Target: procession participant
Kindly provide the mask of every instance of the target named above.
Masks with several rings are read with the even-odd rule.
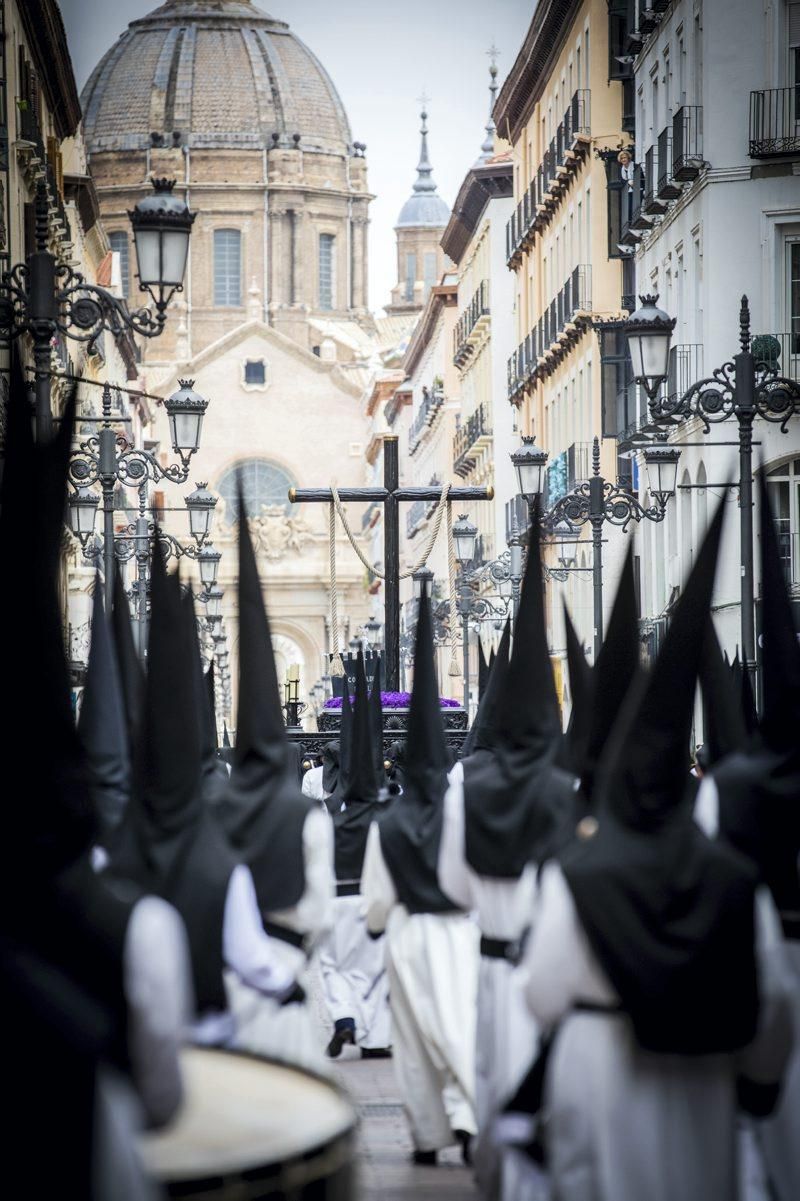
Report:
[[[132,783],[130,746],[117,663],[103,605],[101,580],[98,571],[95,576],[90,649],[78,723],[78,732],[86,757],[89,774],[89,789],[99,825],[101,842],[119,823],[130,796]]]
[[[403,793],[369,830],[362,879],[362,892],[369,933],[386,933],[386,961],[392,1019],[394,1065],[414,1144],[414,1162],[435,1165],[437,1151],[458,1140],[466,1163],[474,1134],[475,1036],[479,936],[477,927],[437,885],[436,867],[449,760],[436,683],[428,594],[421,598],[415,639],[414,678],[408,721]]]
[[[321,948],[320,961],[324,998],[334,1028],[326,1053],[333,1059],[340,1055],[344,1045],[359,1045],[363,1058],[389,1056],[391,1033],[384,954],[384,938],[370,939],[362,910],[361,877],[369,827],[381,811],[363,655],[359,651],[356,675],[355,707],[341,742],[342,778],[340,782],[342,807],[333,817],[336,884],[333,927]],[[343,723],[349,708],[349,701],[343,704]]]
[[[322,803],[326,810],[332,813],[341,806],[336,800],[340,772],[339,749],[339,741],[330,741],[323,749],[321,764],[306,771],[303,777],[301,790],[304,795]],[[332,802],[329,807],[328,800]]]
[[[568,671],[571,697],[571,710],[558,758],[559,765],[575,777],[576,785],[579,786],[580,773],[586,753],[593,710],[594,671],[588,662],[565,603],[564,614]]]
[[[769,1082],[778,1081],[791,1041],[788,996],[774,911],[766,893],[757,896],[755,872],[743,857],[700,832],[686,803],[685,750],[689,740],[701,643],[712,591],[723,513],[720,505],[674,613],[653,672],[636,680],[620,713],[600,770],[593,814],[580,820],[573,843],[543,869],[535,923],[524,957],[525,996],[538,1021],[555,1035],[545,1077],[546,1145],[554,1195],[565,1201],[642,1201],[707,1201],[710,1197],[736,1200],[736,1076]]]
[[[333,834],[329,815],[300,791],[290,758],[268,618],[247,521],[241,520],[239,532],[239,679],[237,739],[230,781],[215,813],[233,848],[252,872],[262,921],[271,939],[274,956],[292,975],[305,982],[310,957],[331,923],[333,892]],[[248,984],[231,978],[228,982],[230,1001],[237,1023],[236,1046],[314,1069],[324,1065],[309,1001],[282,1007],[277,1000],[263,999]]]
[[[227,786],[229,775],[226,765],[218,758],[216,746],[216,724],[212,700],[213,694],[209,695],[208,673],[204,673],[197,635],[197,620],[191,589],[187,589],[180,600],[191,652],[192,687],[200,751],[200,789],[203,800],[212,806],[218,803]]]
[[[113,642],[125,711],[129,746],[134,766],[143,711],[145,679],[142,663],[134,642],[129,603],[118,564],[115,560],[114,573],[114,584],[111,613],[111,626]]]
[[[710,835],[719,836],[757,864],[761,881],[768,887],[780,915],[787,957],[794,982],[794,1028],[800,1033],[800,827],[800,751],[797,734],[800,717],[800,652],[763,472],[760,478],[760,533],[762,576],[763,643],[762,647],[763,709],[760,725],[746,753],[730,753],[718,761],[703,781],[697,801],[697,820]],[[752,1111],[763,1119],[754,1125],[773,1195],[782,1201],[800,1196],[800,1148],[796,1139],[797,1116],[800,1111],[800,1046],[796,1045],[779,1097],[763,1089],[759,1097],[751,1090],[747,1100]],[[716,688],[709,709],[715,709],[718,693]]]
[[[294,976],[276,958],[274,948],[262,925],[250,870],[236,859],[201,795],[200,754],[192,644],[181,607],[177,577],[167,578],[161,544],[156,535],[152,549],[151,610],[147,675],[138,784],[110,852],[109,870],[114,877],[132,881],[170,902],[179,911],[187,931],[197,1012],[191,1035],[199,1043],[226,1044],[234,1033],[223,978],[226,966],[263,994],[291,1000],[295,992]]]
[[[478,641],[478,701],[480,702],[485,692],[488,681],[489,673],[489,668],[483,648],[482,641],[479,636]]]
[[[535,860],[555,829],[559,812],[572,804],[573,779],[553,764],[561,742],[561,723],[546,636],[538,514],[534,517],[511,658],[504,675],[499,656],[484,699],[487,714],[477,750],[454,767],[444,802],[443,825],[438,861],[438,880],[442,891],[465,910],[475,909],[481,932],[476,1051],[478,1137],[474,1159],[483,1196],[508,1198],[528,1196],[529,1182],[518,1176],[513,1157],[495,1148],[491,1129],[494,1116],[516,1088],[535,1051],[537,1028],[526,1006],[514,970],[520,943],[531,920],[535,887]]]
[[[479,702],[477,710],[462,747],[462,758],[466,758],[476,750],[492,748],[496,718],[497,700],[508,669],[511,640],[511,621],[507,618],[503,631],[497,653],[491,664],[484,693]]]

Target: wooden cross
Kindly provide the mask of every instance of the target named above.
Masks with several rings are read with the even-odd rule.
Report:
[[[395,434],[383,439],[384,473],[384,487],[362,487],[338,489],[341,502],[365,502],[382,503],[384,507],[385,630],[385,688],[389,691],[399,691],[400,627],[400,551],[399,502],[434,501],[441,499],[442,488],[438,486],[399,488],[398,440]],[[332,503],[333,497],[331,489],[289,488],[288,498],[291,503]],[[460,487],[450,489],[448,499],[452,501],[493,500],[494,492],[492,487]]]

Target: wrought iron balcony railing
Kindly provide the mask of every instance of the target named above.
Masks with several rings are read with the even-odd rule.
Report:
[[[410,539],[414,538],[436,507],[436,501],[418,500],[409,505],[406,518],[407,526],[407,537]],[[428,483],[427,487],[441,487],[441,481],[437,476],[433,476]]]
[[[792,333],[758,334],[753,336],[751,345],[753,353],[757,360],[776,367],[779,375],[800,382],[800,322]]]
[[[592,313],[591,286],[591,265],[581,265],[574,268],[561,290],[551,302],[535,327],[507,361],[508,400],[516,404],[526,389],[563,357],[580,335]]]
[[[457,429],[453,441],[453,468],[455,473],[463,478],[467,476],[476,464],[479,450],[490,445],[492,436],[491,416],[482,402],[464,424]]]
[[[800,153],[800,83],[790,87],[752,91],[750,95],[749,134],[749,157],[759,158]]]
[[[682,106],[674,115],[672,121],[672,177],[681,183],[693,181],[699,174],[704,164],[702,149],[703,137],[703,106]]]
[[[473,297],[459,318],[453,336],[453,360],[456,366],[463,367],[473,353],[477,339],[478,330],[484,325],[483,319],[488,317],[490,312],[489,299],[489,280],[483,279]]]
[[[434,388],[430,390],[423,388],[423,399],[409,429],[408,440],[409,454],[413,455],[424,438],[436,415],[444,402],[444,396],[442,388]]]

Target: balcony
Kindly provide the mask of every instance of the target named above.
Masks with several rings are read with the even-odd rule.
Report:
[[[800,84],[792,87],[754,91],[750,93],[749,142],[749,156],[755,158],[800,154]]]
[[[591,292],[591,266],[582,265],[575,268],[558,294],[551,302],[537,324],[510,358],[507,365],[508,398],[511,403],[518,404],[526,390],[538,379],[547,375],[577,341],[590,320],[592,311]]]
[[[765,334],[753,335],[750,348],[757,360],[775,368],[779,376],[800,382],[800,328],[793,333]]]
[[[575,92],[528,188],[520,200],[506,227],[506,256],[509,267],[518,267],[523,252],[529,248],[537,232],[546,227],[551,220],[561,194],[590,148],[590,90],[583,89]]]
[[[673,137],[672,130],[668,125],[659,134],[657,146],[658,162],[657,185],[657,195],[660,200],[669,201],[677,199],[681,195],[682,187],[674,178],[672,172],[672,147]]]
[[[471,472],[478,462],[482,450],[492,447],[492,431],[491,418],[485,405],[481,403],[474,412],[456,432],[453,441],[453,468],[455,473],[464,479]]]
[[[623,210],[623,217],[621,225],[620,240],[621,245],[636,246],[641,239],[642,234],[650,229],[652,224],[650,217],[646,213],[643,206],[644,190],[644,173],[640,165],[636,165],[633,169],[632,177],[622,196]]]
[[[468,361],[489,325],[489,280],[483,280],[472,299],[459,318],[453,336],[453,345],[454,349],[453,360],[457,367],[462,368]]]
[[[426,436],[428,432],[444,402],[444,397],[442,387],[436,387],[430,390],[424,387],[422,401],[409,429],[408,440],[409,455],[413,455]]]
[[[547,466],[546,491],[545,507],[549,508],[562,497],[574,489],[577,484],[590,478],[591,472],[591,460],[592,446],[588,443],[573,444],[566,450],[551,459]]]
[[[702,151],[703,113],[702,106],[683,106],[674,114],[672,122],[672,177],[680,183],[690,182],[697,178],[704,164]]]
[[[667,204],[658,198],[657,188],[658,184],[657,177],[657,163],[656,146],[652,144],[645,154],[644,179],[644,188],[642,202],[643,211],[650,216],[656,216],[663,215],[667,210]]]

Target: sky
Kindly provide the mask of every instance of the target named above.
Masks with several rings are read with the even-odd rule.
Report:
[[[535,8],[535,0],[256,0],[257,5],[276,18],[285,20],[319,58],[333,80],[349,116],[353,139],[367,144],[368,185],[376,197],[370,208],[370,306],[377,311],[387,302],[396,274],[394,222],[414,183],[419,148],[419,96],[428,95],[429,147],[439,193],[451,206],[468,169],[478,156],[488,115],[489,49],[493,44],[498,49],[498,83],[504,79],[514,61]],[[79,89],[97,62],[132,20],[157,8],[160,0],[59,0]]]

